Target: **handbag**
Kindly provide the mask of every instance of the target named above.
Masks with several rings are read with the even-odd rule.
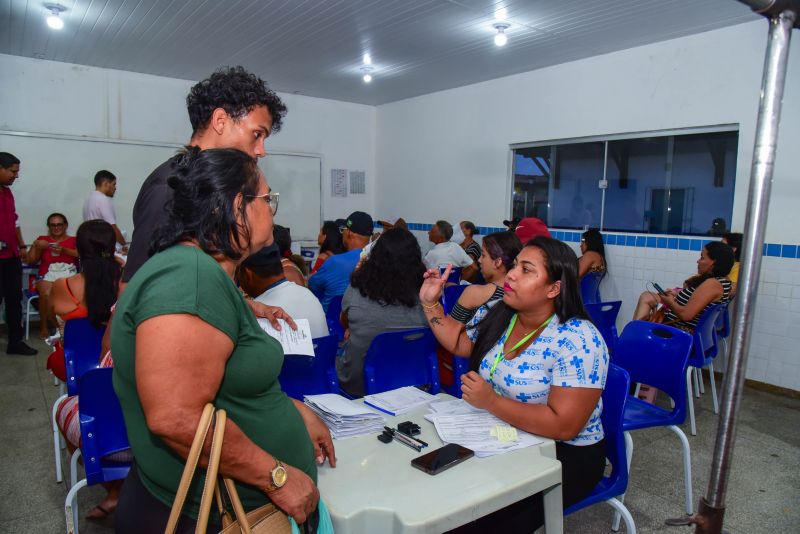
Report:
[[[216,418],[208,464],[196,527],[195,534],[205,534],[212,504],[212,499],[216,500],[222,523],[220,534],[291,534],[292,527],[288,516],[274,505],[269,503],[245,513],[233,480],[222,476],[222,485],[235,515],[235,520],[228,511],[218,479],[219,465],[223,442],[226,418],[226,411],[220,410],[214,411],[214,406],[209,403],[204,408],[185,466],[165,530],[165,534],[174,534],[205,440],[214,418]]]

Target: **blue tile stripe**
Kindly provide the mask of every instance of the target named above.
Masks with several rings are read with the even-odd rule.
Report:
[[[708,243],[713,241],[705,237],[669,237],[637,234],[633,235],[625,234],[603,233],[604,244],[641,248],[650,248],[692,251],[699,251]],[[763,249],[763,256],[800,259],[800,244],[789,244],[765,243]],[[550,229],[551,233],[555,239],[570,243],[578,243],[582,232],[577,231]],[[421,223],[408,223],[409,230],[424,231],[429,231],[433,224]],[[495,232],[506,231],[505,227],[478,227],[480,234],[484,235]]]

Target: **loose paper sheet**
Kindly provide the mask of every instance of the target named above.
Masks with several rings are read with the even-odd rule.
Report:
[[[258,323],[266,333],[279,341],[283,348],[285,354],[315,356],[309,321],[308,319],[294,319],[297,326],[297,330],[293,330],[283,319],[278,319],[281,326],[280,331],[274,329],[267,319],[258,318]]]

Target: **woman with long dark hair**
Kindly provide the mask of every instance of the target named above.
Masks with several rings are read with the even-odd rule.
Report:
[[[734,263],[727,277],[731,282],[730,298],[733,299],[736,294],[738,282],[740,263],[741,248],[743,237],[743,233],[730,232],[724,234],[721,241],[731,247],[734,255]]]
[[[583,233],[581,237],[580,248],[582,255],[579,259],[579,278],[583,278],[587,274],[591,272],[606,273],[607,269],[604,246],[601,233],[595,229],[589,229]]]
[[[343,357],[337,358],[337,372],[342,388],[353,396],[360,396],[364,393],[363,370],[364,357],[374,337],[382,332],[404,330],[426,326],[426,321],[419,304],[418,295],[425,269],[419,245],[415,237],[406,229],[394,228],[384,232],[376,242],[369,255],[352,275],[350,285],[343,295],[341,320],[346,332],[346,340]]]
[[[602,410],[601,394],[605,383],[609,355],[600,334],[588,319],[582,303],[578,286],[577,259],[573,251],[565,244],[548,237],[535,237],[521,250],[506,277],[503,300],[487,312],[476,315],[474,329],[445,319],[439,301],[448,272],[440,276],[438,270],[427,270],[420,294],[420,301],[436,338],[448,351],[470,357],[470,371],[462,377],[463,399],[477,408],[485,409],[508,424],[529,432],[556,440],[557,457],[562,463],[563,504],[566,508],[588,495],[602,477],[604,468],[604,434],[600,417]],[[531,532],[543,523],[541,496],[533,496],[478,520],[475,526],[479,531],[516,532]]]
[[[56,280],[51,291],[51,300],[54,312],[62,322],[87,317],[96,328],[104,328],[108,321],[117,295],[121,270],[114,256],[116,244],[116,233],[110,224],[102,220],[90,220],[80,224],[75,237],[77,253],[80,260],[81,272],[73,276]],[[79,400],[77,395],[63,399],[56,410],[56,422],[71,452],[80,446]],[[87,514],[87,519],[102,520],[114,511],[117,505],[121,483],[113,482],[105,485],[107,496]],[[48,360],[48,367],[58,376],[63,373],[64,359],[63,347],[59,342]],[[110,365],[110,361],[101,354],[97,362],[105,367]]]
[[[647,291],[641,293],[633,318],[635,320],[651,320],[659,302],[667,307],[662,323],[693,332],[703,312],[712,305],[730,301],[732,284],[727,277],[734,263],[734,255],[732,249],[723,242],[713,241],[705,245],[697,262],[697,273],[685,281],[682,290],[667,290],[663,296]]]
[[[467,324],[480,308],[484,307],[489,308],[503,298],[503,286],[506,275],[513,266],[514,261],[522,246],[516,235],[510,231],[490,233],[483,238],[479,260],[481,272],[486,282],[485,284],[473,284],[466,287],[450,313],[450,317],[461,323]]]
[[[325,221],[320,230],[318,237],[319,253],[316,261],[312,269],[311,274],[316,273],[326,260],[331,256],[345,252],[345,249],[342,240],[342,235],[338,224],[334,221]]]

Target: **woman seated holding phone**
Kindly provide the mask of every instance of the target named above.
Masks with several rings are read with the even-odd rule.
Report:
[[[734,263],[734,254],[732,248],[721,242],[711,242],[705,245],[697,262],[697,274],[686,280],[682,289],[655,292],[645,291],[640,295],[633,319],[659,322],[691,332],[695,329],[701,315],[709,306],[730,301],[732,283],[727,277]],[[655,314],[659,303],[664,304],[666,312],[662,318]]]
[[[486,410],[511,425],[525,431],[556,440],[556,453],[563,466],[563,503],[566,508],[587,496],[601,479],[605,465],[601,394],[605,384],[609,356],[601,335],[588,318],[582,304],[578,283],[578,261],[573,251],[562,242],[546,237],[535,237],[521,250],[505,279],[503,300],[490,309],[481,309],[466,326],[445,315],[439,301],[450,267],[440,276],[438,269],[427,270],[420,292],[420,300],[434,335],[448,351],[470,357],[470,371],[461,377],[463,399],[473,406]],[[523,500],[461,528],[459,532],[531,532],[543,524],[542,497],[538,495]]]

